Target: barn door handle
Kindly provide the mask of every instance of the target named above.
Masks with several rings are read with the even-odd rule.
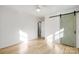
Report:
[[[75,29],[74,34],[76,34],[76,30]]]

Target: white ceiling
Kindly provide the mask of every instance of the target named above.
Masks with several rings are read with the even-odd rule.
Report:
[[[40,12],[36,12],[36,5],[13,5],[9,6],[6,6],[12,8],[20,12],[22,12],[35,16],[44,16],[50,14],[52,14],[56,12],[60,12],[64,10],[72,10],[73,9],[74,10],[79,8],[79,5],[40,5],[41,11]]]

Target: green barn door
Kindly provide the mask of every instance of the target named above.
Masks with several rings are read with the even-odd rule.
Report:
[[[76,25],[76,20],[73,12],[72,14],[61,15],[63,16],[59,17],[61,18],[60,23],[60,29],[64,29],[63,32],[63,37],[61,39],[61,43],[66,45],[73,46],[75,47],[76,45],[76,31],[74,30],[76,30],[75,26],[76,28],[75,23]]]

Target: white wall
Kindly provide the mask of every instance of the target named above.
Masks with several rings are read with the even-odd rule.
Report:
[[[41,36],[45,38],[45,21],[42,21],[41,26]]]
[[[79,13],[76,13],[76,47],[79,48]]]
[[[53,18],[46,18],[45,21],[45,37],[47,41],[51,42],[55,41],[55,33],[59,31],[60,27],[60,17],[55,17]],[[58,43],[59,43],[59,42],[58,41]]]
[[[20,38],[19,31],[20,30],[24,32],[28,35],[28,38],[29,40],[37,38],[37,20],[35,19],[36,18],[25,13],[19,12],[6,6],[0,6],[0,48],[8,47],[9,46],[20,42]]]

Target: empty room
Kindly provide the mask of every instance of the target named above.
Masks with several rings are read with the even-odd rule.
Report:
[[[79,54],[79,5],[0,5],[0,54]]]

